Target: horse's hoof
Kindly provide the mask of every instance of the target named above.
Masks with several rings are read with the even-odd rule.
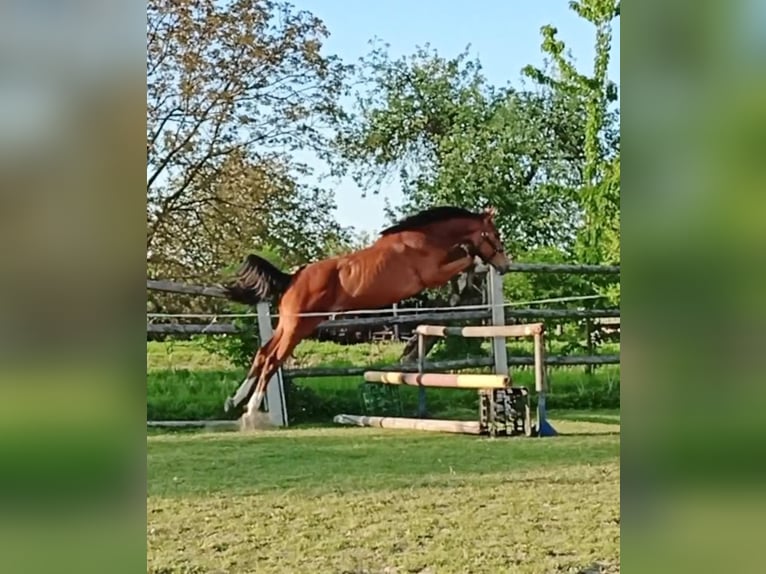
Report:
[[[234,406],[234,402],[232,398],[233,397],[227,397],[227,398],[224,405],[224,412],[228,413]]]

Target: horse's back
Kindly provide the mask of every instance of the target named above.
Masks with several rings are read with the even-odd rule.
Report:
[[[310,263],[300,269],[290,287],[283,296],[279,305],[280,313],[291,313],[325,310],[324,307],[332,307],[331,295],[337,282],[338,268],[337,258],[331,258]]]
[[[347,254],[318,261],[305,266],[282,299],[280,306],[286,313],[309,312],[331,312],[388,306],[418,292],[425,287],[418,269],[423,267],[423,251],[414,238],[385,236],[367,248]]]

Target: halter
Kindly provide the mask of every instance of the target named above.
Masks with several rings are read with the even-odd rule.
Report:
[[[495,257],[498,253],[503,253],[504,251],[502,245],[498,245],[493,241],[488,233],[485,231],[481,233],[481,240],[476,246],[472,243],[467,243],[462,246],[469,255],[473,257],[477,256],[486,264],[490,264],[490,260]],[[480,248],[484,243],[488,243],[492,249],[492,253],[488,256],[484,256],[481,252]]]
[[[479,256],[482,257],[479,248],[485,242],[489,244],[493,251],[491,255],[486,258],[485,263],[488,263],[496,254],[500,253],[504,253],[503,246],[497,244],[491,239],[489,234],[485,231],[481,233],[481,238],[482,240],[477,247],[477,252],[479,252]]]

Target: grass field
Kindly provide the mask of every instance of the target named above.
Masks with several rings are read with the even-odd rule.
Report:
[[[151,433],[148,438],[148,571],[156,574],[180,572],[334,573],[461,574],[476,572],[549,573],[554,572],[618,572],[620,531],[619,488],[619,414],[614,412],[550,413],[555,426],[564,435],[546,439],[489,439],[466,436],[354,428],[302,428],[246,434],[230,433]]]
[[[168,574],[178,572],[369,574],[507,572],[619,572],[619,410],[593,410],[599,406],[619,406],[619,367],[604,367],[587,376],[581,368],[549,369],[549,406],[559,405],[569,410],[551,411],[550,417],[561,436],[547,439],[490,439],[466,436],[332,426],[332,416],[340,412],[359,412],[359,377],[335,377],[299,380],[314,423],[250,434],[150,431],[148,437],[148,572]],[[239,384],[243,369],[191,342],[147,344],[147,418],[222,418],[222,399]],[[346,346],[305,340],[295,352],[294,367],[390,364],[397,362],[402,344],[374,343]],[[428,389],[430,413],[443,418],[476,419],[476,391],[449,389]],[[513,369],[514,384],[533,386],[531,369]],[[415,410],[417,389],[401,389],[405,411]],[[510,348],[510,354],[529,354],[530,348]],[[588,411],[571,410],[577,404]]]
[[[171,343],[147,343],[147,417],[152,420],[228,418],[223,411],[224,399],[236,389],[242,379],[244,368],[235,366],[220,356],[206,352],[196,341]],[[549,404],[551,408],[619,408],[619,366],[599,367],[593,375],[585,375],[583,367],[549,368]],[[291,416],[297,422],[328,422],[339,412],[360,412],[359,376],[298,379],[298,384],[310,395],[293,398]],[[296,350],[292,366],[301,367],[329,366],[333,367],[396,364],[402,348],[402,343],[370,343],[347,346],[324,342],[304,341]],[[476,392],[452,389],[429,389],[427,393],[429,411],[437,418],[474,418],[476,411]],[[407,387],[400,390],[405,416],[414,416],[417,403],[417,389]],[[513,384],[535,387],[532,368],[513,368]],[[531,349],[511,347],[511,354],[531,354]],[[603,349],[604,354],[618,350]]]

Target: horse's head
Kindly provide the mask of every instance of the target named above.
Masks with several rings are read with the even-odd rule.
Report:
[[[505,273],[509,270],[511,262],[506,255],[499,233],[495,225],[494,220],[496,213],[495,208],[491,207],[486,209],[480,221],[479,227],[470,235],[471,249],[471,254],[480,258],[484,263],[492,266],[501,274]]]

